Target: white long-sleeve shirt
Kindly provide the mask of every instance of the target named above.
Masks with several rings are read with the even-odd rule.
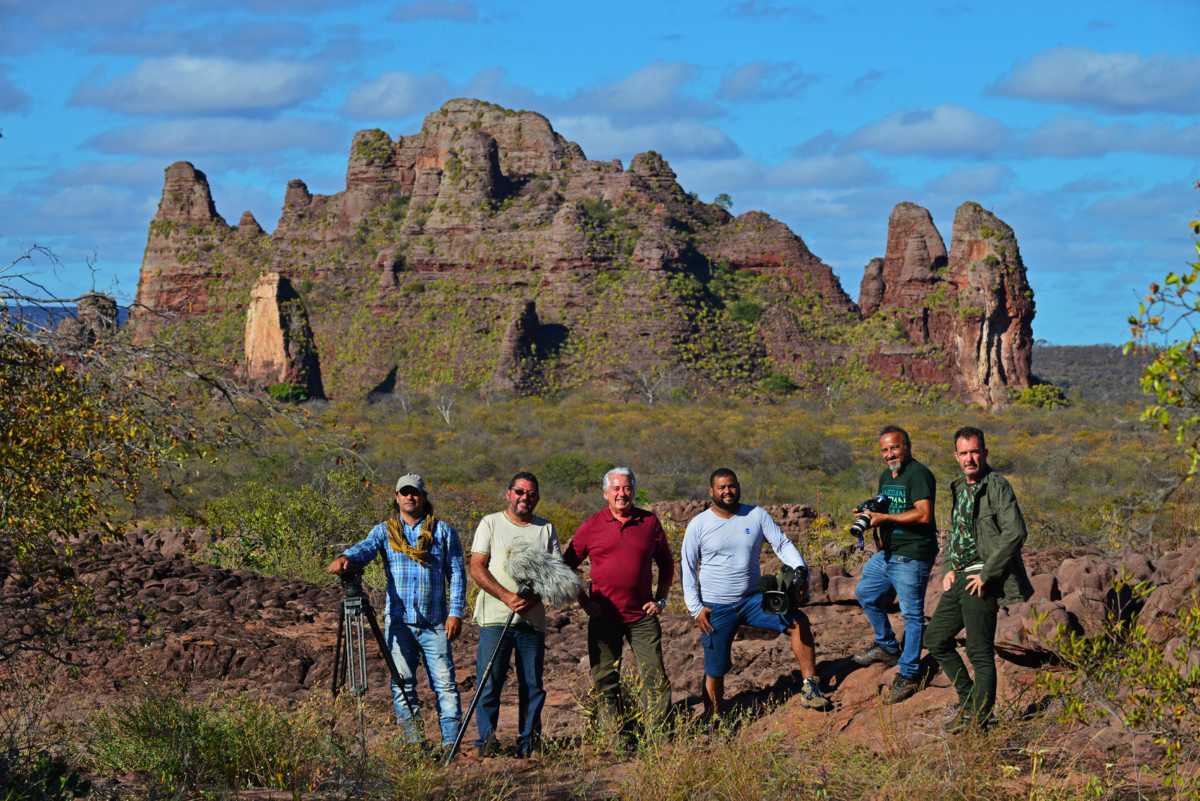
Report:
[[[758,590],[760,575],[759,559],[763,542],[768,542],[781,561],[789,567],[798,568],[806,564],[799,551],[762,507],[742,504],[734,515],[727,519],[716,514],[711,508],[695,516],[687,526],[681,552],[682,578],[685,603],[694,618],[705,605],[734,603]]]

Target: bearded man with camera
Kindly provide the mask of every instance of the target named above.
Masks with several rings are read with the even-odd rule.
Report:
[[[897,703],[914,695],[921,686],[919,660],[925,623],[923,607],[927,584],[938,549],[937,531],[934,513],[936,482],[929,468],[912,458],[911,441],[907,431],[896,426],[887,426],[881,430],[879,437],[880,452],[885,468],[880,475],[876,497],[856,509],[855,527],[872,529],[877,550],[864,566],[856,590],[856,596],[873,630],[874,642],[865,651],[853,655],[852,660],[862,667],[878,662],[899,667],[885,702]],[[902,649],[890,624],[888,613],[893,597],[898,599],[904,624],[904,643]]]
[[[466,577],[461,544],[454,528],[444,521],[435,518],[423,478],[415,473],[399,477],[389,519],[376,525],[363,540],[347,549],[329,564],[327,571],[336,575],[360,571],[378,555],[383,559],[388,588],[384,624],[386,643],[403,682],[391,684],[394,713],[406,739],[416,743],[424,740],[416,691],[416,666],[423,661],[437,701],[442,744],[453,744],[461,722],[461,708],[450,644],[459,635],[466,604]]]
[[[802,705],[816,709],[828,709],[831,705],[820,689],[816,671],[815,645],[809,620],[796,604],[781,614],[765,610],[759,561],[763,543],[767,541],[784,565],[793,569],[792,582],[803,593],[808,581],[807,567],[800,552],[763,508],[740,503],[740,487],[736,474],[728,468],[720,468],[711,473],[709,489],[712,505],[689,521],[682,546],[682,581],[686,605],[701,633],[705,666],[705,708],[709,716],[719,714],[724,691],[724,677],[730,669],[732,640],[740,624],[786,634],[803,676],[800,698]]]

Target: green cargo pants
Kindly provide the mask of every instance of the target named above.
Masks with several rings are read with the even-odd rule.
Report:
[[[636,660],[642,688],[642,705],[646,715],[645,722],[647,729],[661,724],[666,718],[670,705],[669,687],[664,668],[661,644],[661,627],[657,616],[648,616],[631,623],[594,616],[588,619],[588,649],[593,685],[608,713],[622,715],[620,688],[620,668],[624,642],[628,641]]]
[[[982,597],[971,595],[965,589],[966,574],[958,573],[950,590],[943,594],[924,634],[925,646],[948,678],[953,682],[958,695],[960,708],[977,722],[984,723],[989,719],[996,698],[996,672],[994,643],[998,612],[998,600],[994,588],[984,585]],[[966,635],[966,652],[975,677],[970,676],[956,648],[956,636],[965,628]]]

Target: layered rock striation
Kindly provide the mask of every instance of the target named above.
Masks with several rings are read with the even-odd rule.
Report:
[[[277,275],[304,309],[313,353],[321,353],[320,377],[330,397],[365,397],[400,375],[417,388],[450,385],[514,392],[551,391],[593,381],[627,385],[633,376],[680,369],[706,385],[737,385],[751,392],[774,372],[798,384],[821,386],[833,370],[871,355],[847,345],[846,330],[862,323],[858,306],[846,295],[833,272],[785,225],[758,211],[735,216],[684,191],[667,162],[656,152],[639,153],[628,163],[590,160],[539,114],[458,98],[426,117],[419,133],[394,139],[381,130],[359,131],[351,144],[344,191],[329,195],[313,193],[302,179],[289,181],[276,229],[268,235],[248,211],[231,227],[216,211],[205,174],[183,161],[166,170],[163,197],[151,225],[132,319],[136,337],[145,340],[167,325],[197,328],[196,340],[252,376],[298,375],[285,322],[271,325],[269,357],[261,346],[267,335],[246,320],[261,275]],[[886,375],[952,385],[966,397],[991,404],[1004,393],[978,389],[1020,380],[1022,351],[1012,332],[1027,331],[1032,305],[982,299],[1022,285],[963,274],[962,290],[982,312],[978,337],[905,322],[909,346],[939,348],[937,369],[897,368],[885,359],[878,365]],[[863,307],[868,315],[906,310],[944,283],[945,249],[930,220],[913,211],[908,233],[899,229],[870,287],[864,277]],[[993,254],[1016,267],[998,240],[994,252],[964,256],[978,262]]]
[[[928,210],[908,202],[898,204],[890,216],[885,257],[872,260],[865,268],[859,302],[864,318],[879,314],[894,317],[905,334],[898,342],[881,348],[870,359],[873,368],[889,376],[914,378],[918,383],[946,383],[963,399],[989,407],[1006,403],[1011,389],[1029,387],[1031,377],[1033,297],[1015,235],[1009,226],[975,202],[964,203],[956,211],[949,254]]]

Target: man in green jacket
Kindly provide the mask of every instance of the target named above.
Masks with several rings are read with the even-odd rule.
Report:
[[[955,455],[963,474],[949,485],[952,505],[950,536],[944,559],[943,594],[925,633],[925,645],[957,690],[958,702],[946,727],[953,732],[971,725],[989,725],[996,694],[996,674],[994,640],[999,606],[1027,600],[1033,593],[1020,553],[1026,534],[1026,526],[1010,482],[989,467],[984,432],[974,427],[963,427],[954,433]],[[974,672],[973,681],[956,649],[956,637],[965,627],[966,651]]]

